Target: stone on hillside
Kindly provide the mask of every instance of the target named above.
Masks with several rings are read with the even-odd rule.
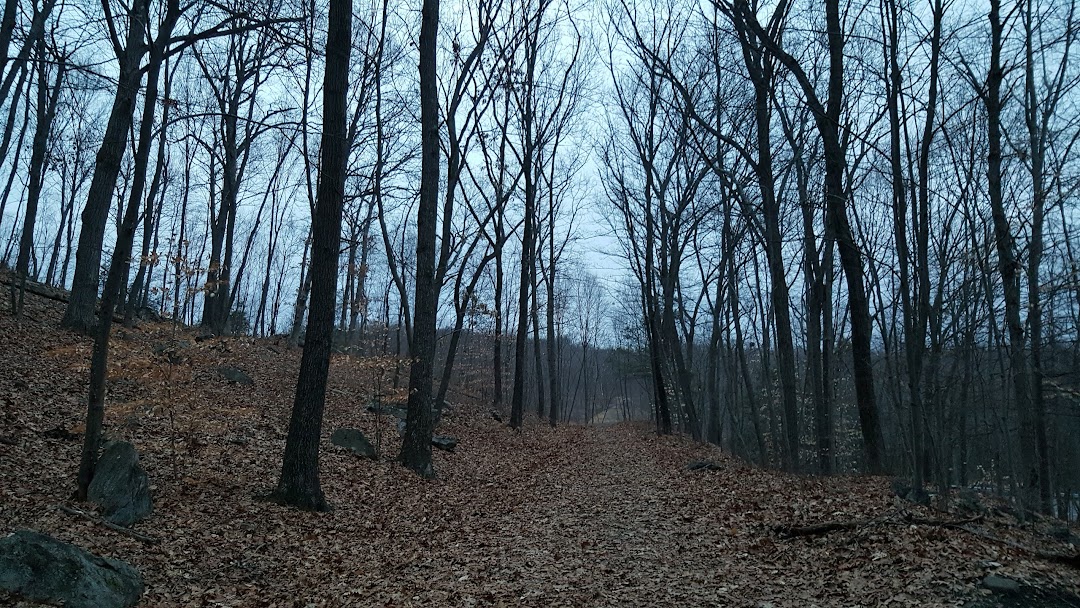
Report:
[[[970,489],[961,489],[958,493],[954,504],[957,508],[971,513],[980,514],[986,512],[986,508],[981,499],[978,493]]]
[[[406,420],[398,419],[396,423],[396,427],[399,437],[404,437],[406,426]]]
[[[400,420],[405,420],[407,417],[407,410],[403,408],[384,405],[370,405],[365,409],[369,412],[379,414],[386,414],[391,415]]]
[[[219,366],[217,369],[218,373],[228,381],[234,383],[246,386],[254,385],[253,379],[240,369],[232,366]]]
[[[1076,538],[1068,526],[1056,526],[1051,528],[1047,531],[1047,535],[1057,540],[1067,543],[1073,542]]]
[[[0,587],[16,596],[35,602],[62,603],[68,608],[122,608],[136,606],[142,594],[143,584],[140,575],[133,567],[122,561],[93,555],[80,548],[33,531],[21,530],[0,540]]]
[[[185,359],[182,352],[190,347],[191,343],[186,340],[169,340],[161,342],[155,343],[152,347],[153,354],[160,357],[166,357],[173,364],[182,363]]]
[[[132,444],[125,442],[110,442],[99,460],[88,491],[89,500],[102,507],[104,518],[111,523],[123,526],[129,526],[147,517],[152,511],[152,505],[148,477],[145,471],[139,464],[139,456]]]
[[[42,433],[46,438],[67,441],[74,441],[81,438],[81,433],[73,433],[62,427],[57,426]]]
[[[368,458],[373,460],[377,458],[376,450],[369,440],[359,430],[350,428],[340,428],[335,430],[331,437],[332,444],[345,448],[362,457]]]
[[[449,436],[433,436],[430,444],[439,449],[449,452],[454,452],[458,443],[456,438]]]
[[[157,310],[152,307],[146,306],[141,306],[136,311],[136,317],[141,320],[151,322],[162,322],[163,318]]]
[[[722,466],[714,461],[704,460],[697,460],[689,463],[685,468],[689,471],[705,470],[714,471],[721,470]]]
[[[1018,593],[1020,590],[1020,583],[1012,579],[994,574],[990,574],[983,579],[981,586],[995,593],[1008,594]]]
[[[891,483],[891,487],[895,495],[900,498],[907,501],[925,506],[930,506],[930,494],[923,488],[917,488],[904,479],[894,478]]]

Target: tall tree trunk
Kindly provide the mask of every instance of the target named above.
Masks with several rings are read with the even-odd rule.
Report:
[[[546,410],[546,390],[544,384],[545,377],[540,336],[540,330],[539,287],[540,283],[537,274],[537,265],[544,264],[542,259],[534,249],[532,257],[535,261],[532,271],[531,284],[531,312],[532,348],[536,397],[536,412],[538,420],[542,420]]]
[[[999,270],[1004,291],[1005,317],[1009,342],[1009,367],[1013,383],[1015,405],[1020,417],[1021,468],[1022,502],[1027,509],[1037,508],[1039,477],[1035,449],[1029,377],[1025,352],[1025,333],[1021,318],[1021,298],[1019,268],[1014,238],[1005,212],[1002,179],[1002,144],[1001,117],[1004,104],[1001,93],[1001,86],[1005,72],[1001,58],[1005,25],[1000,12],[1000,0],[991,0],[989,15],[991,34],[990,63],[983,99],[986,109],[988,145],[987,160],[987,185],[991,208]]]
[[[503,245],[502,228],[503,216],[501,212],[496,219],[496,237],[494,247],[495,276],[493,313],[494,321],[492,352],[493,397],[492,406],[495,412],[502,414],[503,400],[503,306],[504,272],[502,263],[503,259]]]
[[[799,428],[794,349],[790,317],[790,305],[780,225],[780,202],[776,197],[771,136],[772,122],[770,107],[770,96],[774,85],[772,60],[764,54],[754,33],[747,29],[736,13],[735,25],[739,32],[744,63],[754,87],[755,99],[754,106],[757,160],[754,166],[760,192],[766,259],[769,272],[770,296],[776,329],[775,334],[780,381],[784,439],[783,457],[786,469],[794,471],[799,469]],[[778,24],[787,3],[781,3],[771,20]]]
[[[438,75],[436,62],[439,15],[439,0],[423,0],[419,46],[420,60],[421,146],[421,184],[417,220],[416,270],[413,321],[413,336],[410,346],[411,362],[407,420],[400,458],[405,466],[424,478],[435,477],[431,459],[431,439],[434,423],[432,409],[432,390],[439,286],[436,281],[436,228],[438,211],[440,138],[439,129]]]
[[[904,142],[900,110],[902,76],[899,59],[899,14],[895,0],[885,3],[884,25],[885,29],[886,59],[888,68],[887,97],[890,131],[890,159],[893,200],[893,223],[899,278],[903,333],[903,346],[906,358],[909,417],[908,424],[911,434],[911,460],[912,482],[915,492],[922,493],[924,486],[924,446],[925,420],[921,380],[925,342],[925,332],[919,333],[919,310],[916,305],[917,295],[912,289],[910,270],[913,259],[909,251],[907,225],[908,211],[904,169],[901,149]],[[930,91],[931,103],[934,103],[934,92]],[[915,257],[914,261],[917,265],[921,260]],[[914,227],[917,234],[919,226]]]
[[[295,346],[300,344],[300,335],[303,330],[305,317],[307,313],[308,300],[312,282],[311,273],[308,267],[308,255],[312,243],[313,225],[312,225],[305,243],[301,261],[300,275],[290,328],[288,343]]]
[[[554,211],[553,206],[548,206],[551,212],[549,220],[548,251],[548,262],[546,270],[547,299],[546,304],[546,319],[547,323],[546,338],[546,351],[548,368],[549,394],[548,422],[551,427],[555,427],[560,410],[560,398],[561,382],[557,360],[558,342],[555,324],[555,278]]]
[[[521,257],[518,300],[518,324],[516,329],[514,359],[514,377],[512,389],[510,426],[515,429],[520,429],[523,421],[525,391],[526,353],[530,315],[530,292],[533,261],[532,256],[535,226],[535,195],[531,170],[525,172],[525,206],[522,233]]]
[[[851,314],[851,339],[856,396],[863,447],[865,468],[873,474],[886,472],[886,464],[883,457],[883,438],[875,394],[872,352],[872,327],[866,290],[864,263],[848,217],[848,193],[845,186],[846,172],[846,149],[840,134],[844,100],[844,33],[842,27],[839,0],[824,0],[829,60],[828,95],[825,104],[821,102],[814,84],[798,61],[782,48],[775,37],[763,29],[745,0],[738,0],[737,11],[766,47],[796,78],[812,112],[822,141],[825,161],[825,183],[827,210],[827,225],[838,247],[848,289],[848,303]]]
[[[108,214],[127,144],[127,137],[133,123],[134,111],[142,76],[139,67],[147,48],[143,37],[148,25],[148,0],[133,0],[128,13],[128,28],[125,47],[117,50],[119,76],[107,126],[96,159],[94,174],[88,191],[86,204],[82,213],[82,223],[71,292],[61,326],[88,334],[95,325],[95,309],[97,302],[102,245]]]
[[[1035,71],[1035,45],[1042,43],[1035,40],[1036,16],[1033,0],[1027,0],[1024,10],[1025,32],[1025,121],[1027,127],[1032,191],[1032,208],[1027,270],[1028,322],[1031,358],[1031,406],[1035,453],[1035,465],[1029,469],[1029,478],[1025,481],[1038,489],[1038,509],[1044,513],[1051,513],[1053,508],[1051,492],[1050,459],[1046,425],[1046,408],[1042,386],[1043,325],[1041,267],[1044,250],[1044,228],[1047,198],[1045,170],[1050,120],[1056,110],[1056,99],[1060,98],[1065,71],[1064,64],[1051,84],[1053,88],[1040,104]],[[1062,62],[1066,64],[1074,35],[1070,30],[1066,39]],[[1074,5],[1070,10],[1068,28],[1072,30],[1075,25],[1072,21]]]
[[[43,185],[49,134],[56,114],[56,109],[67,65],[62,60],[57,67],[55,83],[50,92],[45,65],[44,40],[40,39],[37,42],[39,60],[37,80],[37,123],[33,140],[28,180],[28,190],[18,256],[15,271],[20,283],[17,299],[15,284],[12,285],[12,312],[17,317],[21,316],[26,281],[29,273],[29,264],[33,245],[38,206]]]
[[[166,163],[166,138],[171,102],[171,80],[167,57],[164,61],[165,78],[163,85],[164,91],[162,109],[161,132],[158,136],[157,161],[153,178],[146,199],[143,221],[143,234],[139,268],[130,290],[130,295],[124,311],[124,321],[126,326],[132,326],[139,308],[145,304],[140,299],[144,284],[149,282],[147,276],[150,265],[149,257],[154,229],[160,218],[155,218],[154,205],[160,191]]]
[[[848,288],[848,304],[850,312],[854,378],[860,426],[863,442],[865,466],[868,472],[879,475],[888,469],[883,456],[884,443],[875,394],[872,351],[872,327],[864,276],[864,263],[847,216],[848,197],[844,182],[846,167],[845,151],[839,134],[844,92],[843,52],[844,40],[838,0],[827,0],[825,4],[829,46],[829,82],[826,114],[817,119],[824,143],[826,174],[826,194],[830,218]]]
[[[333,333],[344,190],[349,151],[346,133],[347,98],[351,42],[352,0],[329,0],[323,104],[323,122],[321,170],[313,224],[312,262],[310,272],[312,278],[311,305],[308,317],[307,332],[279,480],[274,497],[285,504],[308,510],[324,511],[329,509],[319,482],[319,448]]]
[[[179,0],[168,0],[166,12],[158,28],[157,37],[149,46],[150,57],[147,69],[147,82],[132,179],[132,185],[119,229],[102,297],[101,317],[95,328],[89,383],[85,432],[77,480],[78,484],[76,496],[80,500],[86,500],[89,486],[95,473],[104,417],[105,387],[110,334],[114,310],[128,277],[134,237],[145,184],[158,96],[158,82],[164,54],[181,11]],[[131,14],[131,27],[149,22],[149,8],[145,2],[136,2],[131,6],[140,12]],[[136,44],[146,45],[141,37]],[[129,37],[129,50],[133,39]],[[139,37],[147,31],[140,30]]]

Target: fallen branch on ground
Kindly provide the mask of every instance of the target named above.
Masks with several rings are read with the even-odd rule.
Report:
[[[984,539],[1006,546],[1040,559],[1069,566],[1080,569],[1080,553],[1066,554],[1043,551],[1017,543],[1013,541],[995,536],[980,530],[974,529],[964,525],[956,526],[956,528],[964,531]]]
[[[160,542],[157,538],[141,534],[123,526],[112,523],[81,510],[61,504],[56,506],[63,512],[85,518],[93,522],[141,541],[150,544],[156,544]]]
[[[823,523],[804,526],[778,525],[773,527],[773,531],[781,537],[788,538],[823,535],[836,531],[855,529],[873,524],[938,526],[961,530],[979,537],[1020,551],[1036,558],[1080,569],[1080,553],[1072,554],[1054,553],[1031,548],[1009,540],[997,537],[969,526],[969,524],[981,522],[984,516],[979,516],[958,520],[944,520],[919,518],[909,513],[905,512],[900,515],[900,520],[884,518]]]
[[[854,529],[872,522],[873,520],[860,520],[858,521],[836,522],[829,522],[805,526],[788,526],[782,525],[774,526],[773,530],[780,536],[792,538],[794,537],[822,535],[835,531],[842,530]]]
[[[959,520],[944,520],[919,518],[910,513],[904,512],[901,518],[907,523],[912,524],[944,527],[959,528],[967,524],[981,522],[984,518],[981,514],[973,517]]]

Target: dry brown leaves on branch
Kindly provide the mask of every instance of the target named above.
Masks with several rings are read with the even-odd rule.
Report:
[[[342,425],[359,428],[379,442],[384,458],[372,463],[324,443],[321,463],[324,491],[336,510],[326,515],[298,512],[258,500],[276,483],[299,356],[279,343],[239,338],[199,341],[164,324],[117,331],[112,352],[106,433],[135,443],[154,484],[155,513],[134,530],[157,543],[144,542],[56,508],[70,499],[78,461],[89,344],[84,338],[55,329],[61,305],[34,297],[21,327],[4,314],[0,324],[0,534],[28,527],[135,565],[145,576],[147,606],[738,606],[962,606],[982,596],[978,583],[991,571],[1030,584],[1074,594],[1080,589],[1079,573],[994,539],[1059,553],[1068,549],[1002,520],[974,521],[986,538],[955,527],[897,520],[901,508],[926,521],[958,519],[899,503],[881,478],[811,478],[757,470],[682,438],[656,438],[645,425],[551,428],[535,423],[517,435],[491,418],[483,405],[458,404],[438,429],[461,439],[456,454],[435,453],[438,480],[426,483],[394,463],[399,443],[391,418],[364,411],[376,392],[389,401],[396,365],[342,357],[333,363],[324,434]],[[885,522],[889,525],[842,524],[824,533],[784,539],[775,527],[802,528],[838,522]],[[254,386],[233,385],[215,370],[224,365],[240,368],[254,380]],[[720,464],[717,471],[686,471],[687,462],[705,458]]]

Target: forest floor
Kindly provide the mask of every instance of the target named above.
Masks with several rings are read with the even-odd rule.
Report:
[[[975,522],[970,512],[941,512],[913,505],[892,495],[887,478],[799,476],[760,470],[685,438],[655,436],[646,424],[622,423],[600,427],[568,426],[552,429],[532,421],[518,434],[493,419],[486,407],[458,404],[437,431],[460,439],[456,453],[435,452],[436,481],[423,481],[394,462],[399,443],[391,420],[365,411],[380,364],[341,356],[333,361],[324,432],[351,425],[380,440],[384,460],[364,460],[324,442],[321,461],[323,489],[336,510],[325,514],[299,512],[260,500],[276,483],[300,352],[274,340],[233,338],[196,341],[194,334],[161,323],[116,330],[111,357],[106,435],[133,441],[152,480],[155,512],[134,529],[158,542],[144,542],[59,510],[71,500],[79,455],[90,344],[87,338],[56,329],[62,304],[31,296],[22,323],[0,312],[0,536],[27,527],[137,566],[146,584],[143,606],[741,606],[760,608],[790,606],[1080,606],[1080,571],[1038,555],[1077,551],[1045,534],[1054,522],[1021,525],[993,509]],[[1024,584],[1013,596],[993,596],[979,584],[991,572]],[[829,533],[787,537],[778,528],[843,523]],[[234,365],[255,380],[251,387],[228,382],[217,367]],[[688,471],[687,464],[704,458],[716,469]],[[0,592],[0,605],[16,601]]]

